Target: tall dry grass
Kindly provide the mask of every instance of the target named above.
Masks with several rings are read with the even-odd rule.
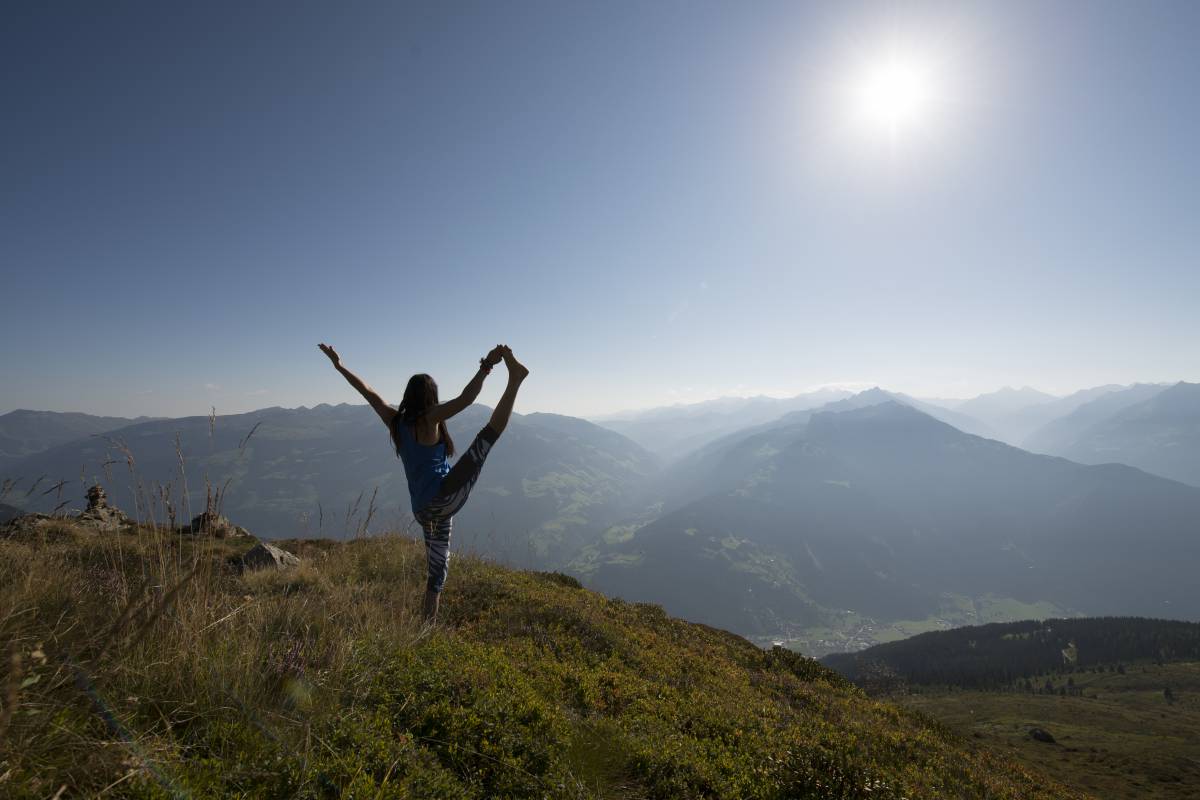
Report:
[[[0,796],[6,783],[51,795],[65,785],[70,796],[98,794],[138,775],[154,777],[159,765],[176,758],[189,729],[232,720],[252,725],[300,750],[323,746],[310,737],[310,724],[326,710],[332,714],[370,677],[352,669],[356,649],[368,641],[402,649],[422,636],[419,614],[424,567],[422,550],[398,536],[367,538],[340,546],[318,541],[291,545],[306,563],[290,571],[240,574],[228,560],[252,543],[187,536],[143,526],[126,533],[95,533],[64,521],[31,535],[0,541],[0,688]],[[56,785],[39,783],[52,774]]]
[[[61,790],[72,796],[110,792],[139,774],[158,779],[159,765],[175,759],[187,729],[228,720],[247,723],[298,750],[322,746],[310,735],[312,722],[353,700],[353,691],[373,677],[351,669],[356,649],[368,644],[402,649],[421,637],[420,596],[424,587],[424,553],[410,539],[418,532],[406,515],[390,523],[398,533],[371,536],[379,517],[378,490],[358,494],[333,526],[319,503],[315,531],[309,531],[307,514],[297,523],[304,536],[334,533],[355,540],[346,547],[318,539],[290,543],[305,564],[288,572],[240,573],[229,561],[254,543],[191,534],[188,522],[201,511],[220,515],[232,483],[215,484],[205,472],[196,477],[177,434],[174,443],[176,468],[169,480],[149,480],[140,474],[134,452],[120,437],[98,436],[108,447],[96,475],[82,467],[77,478],[46,487],[45,475],[29,484],[5,479],[0,496],[26,505],[37,496],[55,494],[54,522],[0,541],[0,797],[17,784],[49,796]],[[95,483],[126,488],[134,506],[123,509],[135,523],[124,532],[97,532],[72,522],[68,498]],[[241,464],[261,423],[257,423],[239,439],[235,461]],[[210,443],[220,422],[214,408],[207,418]]]

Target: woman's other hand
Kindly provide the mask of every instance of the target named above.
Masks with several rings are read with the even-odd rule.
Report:
[[[340,357],[333,347],[324,343],[317,345],[321,351],[328,357],[335,366],[340,365]]]

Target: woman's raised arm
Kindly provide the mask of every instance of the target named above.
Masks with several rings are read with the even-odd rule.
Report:
[[[334,348],[321,342],[319,348],[331,361],[335,367],[343,376],[366,400],[390,429],[395,412],[377,393],[360,378],[341,364],[340,357]]]
[[[498,345],[484,357],[480,361],[480,367],[476,374],[469,382],[460,395],[429,410],[425,416],[428,421],[434,424],[446,421],[470,406],[481,392],[484,380],[493,367],[502,359],[503,345]]]

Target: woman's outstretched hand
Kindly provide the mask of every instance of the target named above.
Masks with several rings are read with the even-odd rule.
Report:
[[[493,367],[500,363],[506,346],[498,344],[487,354],[483,360],[488,367]]]
[[[335,366],[340,365],[340,357],[333,347],[324,343],[317,345],[321,351],[328,357]]]

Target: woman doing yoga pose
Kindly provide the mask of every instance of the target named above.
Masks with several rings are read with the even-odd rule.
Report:
[[[341,364],[339,355],[330,345],[320,344],[320,348],[344,377],[367,401],[387,426],[396,452],[403,462],[409,488],[413,515],[422,527],[427,551],[427,579],[424,607],[425,620],[432,622],[436,618],[440,595],[448,572],[449,546],[453,515],[463,507],[479,475],[487,455],[508,423],[518,389],[529,371],[518,362],[507,345],[498,345],[480,360],[479,369],[460,395],[440,404],[436,382],[428,374],[417,374],[410,378],[398,409],[391,408],[374,390]],[[507,385],[488,422],[452,468],[445,460],[456,452],[444,422],[469,406],[477,397],[488,374],[503,359],[508,369]]]

